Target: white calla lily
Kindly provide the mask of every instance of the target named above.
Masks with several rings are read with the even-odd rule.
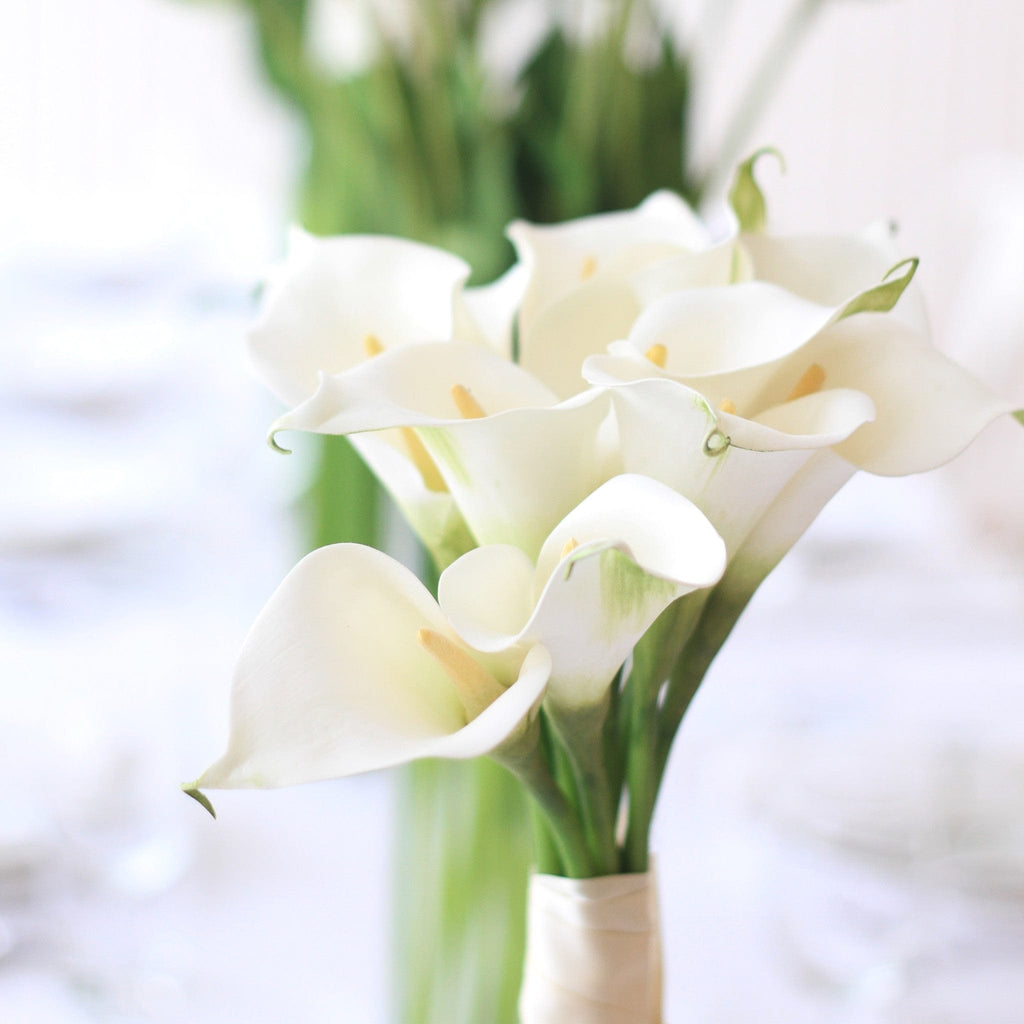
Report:
[[[595,215],[552,225],[538,225],[515,221],[508,230],[527,280],[518,314],[519,362],[553,388],[561,398],[569,397],[583,389],[579,368],[584,358],[625,334],[642,307],[630,278],[639,271],[662,262],[704,252],[710,245],[709,235],[688,205],[672,192],[656,192],[633,210]]]
[[[288,575],[255,622],[240,654],[232,694],[228,751],[187,788],[191,789],[282,786],[369,771],[425,757],[468,758],[491,752],[515,758],[555,667],[551,698],[561,707],[598,703],[631,647],[666,606],[679,595],[716,582],[725,566],[725,547],[707,520],[685,499],[651,480],[621,476],[604,485],[561,522],[546,540],[536,567],[520,550],[506,546],[479,548],[455,562],[443,575],[440,608],[411,571],[374,549],[347,543],[314,550]]]
[[[728,542],[731,558],[740,550],[757,550],[758,562],[773,564],[856,467],[888,476],[924,471],[953,458],[987,424],[1012,407],[934,349],[912,327],[879,313],[865,313],[833,323],[796,350],[768,364],[705,377],[670,374],[639,354],[635,346],[616,345],[608,355],[588,360],[584,374],[593,382],[612,388],[625,470],[649,474],[691,498],[710,518]],[[784,546],[768,551],[765,544],[776,544],[780,530],[757,525],[784,495],[791,506],[797,493],[813,496],[807,510],[793,510]],[[836,481],[832,490],[808,482],[815,466],[821,468],[823,479]],[[840,472],[834,460],[848,463],[848,470]]]
[[[521,653],[510,671],[494,673],[495,662],[472,652],[456,635],[427,591],[411,572],[376,549],[342,543],[314,550],[288,575],[255,622],[241,652],[232,690],[230,739],[226,753],[200,776],[189,789],[282,786],[355,774],[427,757],[470,758],[489,752],[520,737],[543,694],[550,669],[550,657],[540,646]]]
[[[674,380],[647,378],[611,389],[625,471],[642,474],[661,482],[693,501],[709,518],[726,543],[730,558],[734,557],[750,533],[794,475],[835,438],[835,434],[816,435],[815,410],[807,410],[806,435],[789,435],[755,424],[748,425],[748,436],[770,450],[746,450],[731,443],[716,415],[698,391]],[[860,415],[870,415],[871,403],[865,398]],[[864,420],[853,415],[856,426]]]
[[[527,650],[540,643],[552,654],[552,673],[547,702],[569,710],[598,704],[631,649],[663,610],[678,597],[715,583],[724,571],[727,549],[705,516],[690,501],[650,478],[623,474],[603,484],[562,520],[544,542],[535,565],[521,550],[505,545],[482,547],[463,556],[440,576],[439,604],[458,633],[479,651]]]
[[[320,373],[338,373],[366,359],[368,345],[379,350],[416,342],[445,340],[452,336],[455,317],[455,298],[471,271],[464,261],[442,250],[419,243],[390,237],[360,235],[318,238],[295,228],[290,236],[287,258],[270,277],[261,316],[249,334],[250,358],[256,370],[268,387],[289,406],[301,402],[316,390]]]
[[[478,543],[512,543],[534,556],[553,525],[592,490],[617,471],[619,455],[602,430],[611,410],[607,393],[595,389],[562,403],[532,375],[482,346],[450,342],[403,347],[383,354],[343,374],[323,377],[316,395],[275,422],[274,431],[297,430],[358,435],[368,431],[388,431],[396,445],[421,444],[424,476],[433,468],[441,478],[438,486],[450,493]],[[421,528],[414,509],[405,508],[415,528]],[[387,484],[384,467],[373,464]]]
[[[877,409],[876,417],[835,448],[837,452],[856,466],[874,474],[893,476],[923,472],[944,464],[962,451],[992,420],[1013,411],[1013,404],[999,397],[978,379],[933,347],[922,334],[908,325],[877,314],[865,314],[835,324],[808,345],[802,360],[818,367],[833,386],[855,388],[871,396]],[[778,379],[788,368],[782,365],[765,392],[779,394],[785,386]]]
[[[685,251],[699,251],[708,247],[710,239],[706,229],[690,208],[679,196],[667,191],[659,191],[650,196],[634,209],[594,215],[551,225],[514,221],[507,230],[521,264],[526,267],[529,279],[520,314],[521,330],[528,331],[535,316],[548,304],[590,278],[624,276],[656,260]]]

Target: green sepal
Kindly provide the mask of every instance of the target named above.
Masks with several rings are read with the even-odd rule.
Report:
[[[781,170],[785,174],[785,162],[781,153],[773,147],[763,147],[737,166],[734,178],[728,194],[729,203],[739,223],[741,232],[757,232],[763,230],[767,221],[767,210],[765,198],[756,180],[754,173],[755,164],[762,156],[770,154],[778,160]]]
[[[1016,411],[1012,414],[1018,421],[1024,427],[1024,409]]]
[[[212,818],[216,819],[216,812],[210,800],[199,790],[184,783],[181,788],[184,793],[193,799],[198,803],[210,814]]]
[[[917,256],[902,261],[894,266],[884,275],[882,283],[863,292],[848,302],[839,314],[837,320],[862,312],[888,312],[895,306],[915,275],[919,264]],[[892,275],[904,267],[908,269],[893,279]]]

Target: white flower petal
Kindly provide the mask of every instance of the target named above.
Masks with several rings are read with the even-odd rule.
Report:
[[[814,449],[800,450],[790,446],[780,451],[748,451],[730,444],[710,408],[699,394],[681,383],[665,379],[646,379],[611,388],[625,471],[652,477],[693,501],[706,515],[725,541],[731,558],[760,517],[790,479],[814,454]]]
[[[460,512],[448,489],[434,490],[427,486],[421,471],[408,454],[408,438],[396,429],[349,435],[350,442],[393,498],[408,522],[430,553],[436,565],[442,568],[476,545]]]
[[[531,329],[521,337],[520,363],[562,398],[570,397],[587,387],[581,373],[581,367],[588,356],[601,352],[611,343],[627,336],[640,310],[634,291],[625,280],[614,279],[587,283],[548,304],[536,318]]]
[[[718,287],[749,280],[752,276],[750,262],[743,247],[734,238],[699,252],[681,254],[640,269],[631,276],[630,280],[641,305],[645,307],[671,293],[690,289]]]
[[[538,591],[547,585],[563,560],[563,550],[567,542],[574,540],[581,546],[594,542],[612,540],[625,544],[633,560],[644,572],[688,586],[706,586],[718,579],[724,567],[725,549],[713,526],[693,503],[671,489],[650,478],[635,474],[619,474],[598,488],[576,507],[551,531],[537,560],[536,585]]]
[[[517,547],[504,544],[491,544],[471,550],[447,568],[441,575],[438,587],[438,601],[444,613],[458,634],[474,649],[484,652],[495,653],[512,646],[533,612],[535,605],[534,583],[535,567],[533,560]]]
[[[451,734],[466,725],[465,711],[449,678],[415,640],[423,626],[450,636],[450,628],[428,592],[410,571],[373,549],[347,544],[319,548],[304,558],[287,576],[254,623],[240,654],[232,692],[231,734],[227,753],[200,778],[198,786],[220,788],[232,786],[277,786],[340,776],[397,763],[425,742]]]
[[[617,341],[608,346],[607,354],[598,354],[589,357],[584,361],[582,375],[589,384],[601,387],[614,386],[632,381],[661,378],[674,379],[671,375],[647,359],[630,341]]]
[[[424,627],[460,643],[434,601],[412,573],[375,549],[346,544],[317,549],[300,562],[283,582],[256,621],[244,645],[237,668],[232,695],[231,733],[227,752],[196,781],[193,788],[273,787],[319,780],[368,771],[423,757],[471,757],[493,750],[518,730],[543,693],[551,663],[545,650],[530,651],[515,682],[469,723],[455,687],[437,662],[417,642],[418,631]]]
[[[875,419],[875,407],[871,398],[862,392],[846,388],[836,388],[819,391],[769,408],[751,419],[725,413],[719,413],[720,427],[734,446],[755,451],[778,451],[827,447],[843,441],[862,425]]]
[[[777,285],[801,297],[825,306],[840,306],[851,296],[876,286],[902,258],[887,225],[878,224],[857,235],[778,236],[766,233],[752,233],[743,236],[743,245],[752,260],[754,277]],[[910,286],[893,310],[893,315],[923,329],[927,323],[920,290]]]
[[[545,583],[534,613],[520,635],[520,643],[542,643],[552,656],[552,673],[547,699],[564,709],[598,703],[627,654],[669,603],[692,590],[716,583],[726,564],[725,544],[702,513],[684,497],[646,477],[623,475],[610,480],[567,516],[552,533],[538,558],[537,579]],[[579,541],[579,547],[563,557],[562,551],[569,540]]]
[[[994,394],[981,382],[928,344],[918,331],[881,314],[863,314],[834,324],[808,347],[805,358],[822,366],[830,386],[853,388],[872,396],[877,412],[874,422],[861,427],[850,439],[836,446],[837,452],[863,470],[882,475],[901,475],[929,470],[958,454],[990,421],[1012,410],[1012,405]]]
[[[833,496],[844,486],[857,470],[828,447],[813,452],[788,478],[769,502],[763,505],[757,519],[743,541],[731,555],[729,568],[718,587],[736,593],[740,603],[749,597],[765,577],[798,540]]]
[[[295,429],[336,434],[460,421],[460,411],[451,393],[454,385],[464,386],[488,416],[511,409],[552,406],[557,400],[553,393],[526,371],[485,348],[463,342],[426,343],[387,351],[343,373],[323,377],[314,396],[275,421],[274,432]]]
[[[638,351],[645,352],[655,345],[663,345],[667,351],[666,370],[675,376],[691,378],[712,374],[719,374],[768,363],[788,355],[803,345],[830,322],[835,310],[802,299],[774,286],[758,282],[747,282],[725,287],[700,289],[674,293],[653,303],[637,319],[629,338]]]
[[[380,236],[352,236],[317,238],[296,231],[287,260],[271,278],[261,317],[249,335],[250,358],[257,372],[271,390],[290,406],[301,402],[316,390],[320,373],[340,373],[365,359],[364,339],[373,335],[385,349],[414,342],[447,340],[453,333],[453,297],[470,273],[465,262],[444,251],[415,242]]]
[[[620,470],[618,450],[607,437],[605,428],[611,405],[606,391],[591,390],[551,408],[511,410],[498,415],[418,429],[419,435],[444,476],[450,491],[479,544],[513,544],[534,558],[549,531],[572,508],[599,485]]]
[[[578,286],[590,277],[627,275],[645,265],[676,255],[681,251],[696,251],[707,247],[709,240],[706,230],[686,203],[672,192],[656,192],[633,210],[595,215],[552,225],[536,225],[517,220],[506,232],[515,246],[520,261],[528,270],[530,281],[520,313],[520,331],[523,336],[531,329],[535,318],[548,303]]]
[[[514,548],[495,546],[481,548],[456,561],[441,578],[440,603],[456,630],[477,649],[496,652],[542,645],[553,658],[549,697],[563,707],[597,703],[630,650],[664,608],[679,596],[717,581],[725,566],[725,546],[707,519],[688,500],[651,479],[622,475],[606,482],[567,515],[544,542],[535,571],[532,562]]]
[[[275,422],[274,432],[297,429],[329,433],[347,433],[413,427],[478,543],[513,543],[534,556],[552,526],[586,495],[618,469],[617,455],[603,428],[611,407],[605,392],[591,390],[555,406],[552,393],[525,371],[479,346],[446,343],[410,346],[381,355],[344,374],[324,378],[316,395]],[[478,418],[459,419],[450,386],[462,383],[488,415]]]
[[[523,265],[516,264],[497,280],[485,286],[464,289],[456,294],[456,321],[455,336],[463,340],[478,340],[506,359],[512,359],[512,344],[514,323],[528,282],[528,275]]]

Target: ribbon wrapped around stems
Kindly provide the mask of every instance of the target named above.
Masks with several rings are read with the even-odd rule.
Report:
[[[661,993],[661,945],[656,886],[653,872],[578,879],[538,874],[531,877],[528,901],[527,947],[520,1007],[521,1024],[662,1024]]]

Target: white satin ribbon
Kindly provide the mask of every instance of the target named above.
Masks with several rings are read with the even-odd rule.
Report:
[[[527,947],[519,1009],[522,1024],[661,1024],[661,954],[656,887],[653,872],[578,880],[548,875],[535,875],[531,878],[528,902]]]

